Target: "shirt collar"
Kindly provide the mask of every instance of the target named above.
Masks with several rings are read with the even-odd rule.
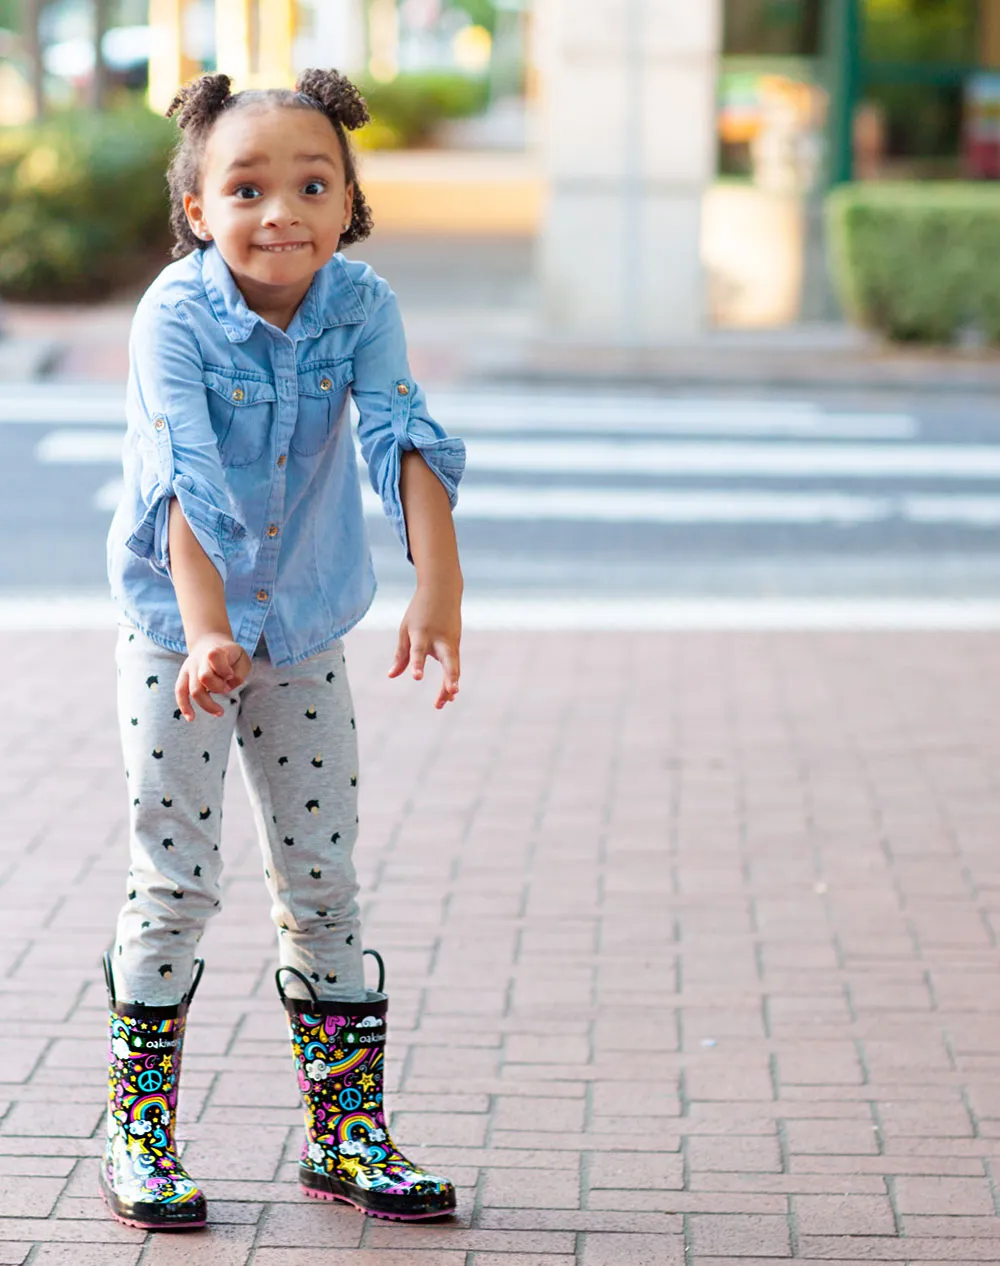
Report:
[[[314,276],[309,288],[289,326],[289,331],[295,326],[301,337],[317,337],[325,328],[365,322],[365,312],[361,299],[347,272],[346,264],[341,254],[335,254]],[[202,276],[206,292],[215,314],[231,342],[241,342],[248,338],[254,326],[262,318],[249,308],[214,241],[202,250]]]

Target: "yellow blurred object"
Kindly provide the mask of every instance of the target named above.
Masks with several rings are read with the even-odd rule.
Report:
[[[165,112],[180,86],[195,76],[200,67],[183,52],[182,33],[185,13],[194,0],[149,0],[149,24],[152,29],[148,96],[150,108],[159,114]]]
[[[291,87],[295,78],[292,55],[298,9],[295,0],[215,0],[217,68],[232,78],[235,92],[250,87]]]
[[[17,185],[21,188],[31,188],[41,191],[58,187],[60,171],[60,157],[56,149],[49,145],[38,145],[29,152],[17,167],[15,178]]]
[[[0,116],[5,126],[13,127],[29,123],[34,117],[34,105],[32,93],[28,82],[10,62],[0,62]]]
[[[290,86],[294,83],[293,48],[297,24],[297,0],[215,0],[215,26],[218,70],[231,76],[235,92],[248,87]],[[186,12],[196,6],[198,0],[149,0],[149,22],[154,31],[149,72],[149,105],[156,112],[164,112],[180,86],[199,74],[200,65],[184,52],[183,32]]]
[[[404,144],[404,139],[401,133],[395,128],[373,116],[370,122],[352,136],[352,143],[357,149],[365,151],[394,150],[402,148]]]
[[[361,161],[360,180],[374,217],[377,233],[456,235],[534,236],[540,228],[545,182],[532,161],[523,154],[453,153],[443,151],[366,152]]]
[[[396,0],[370,0],[369,17],[369,36],[370,56],[368,68],[373,78],[381,82],[390,82],[396,78],[399,72],[399,17]]]
[[[454,37],[452,44],[452,50],[456,65],[462,70],[472,74],[478,74],[484,72],[490,64],[493,40],[489,31],[481,25],[470,25],[459,30]]]

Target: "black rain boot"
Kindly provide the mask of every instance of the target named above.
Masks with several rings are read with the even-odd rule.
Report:
[[[370,992],[367,1002],[320,1001],[308,979],[293,967],[282,967],[275,973],[278,991],[287,1012],[294,1061],[305,1109],[307,1135],[299,1163],[300,1188],[308,1197],[346,1202],[370,1216],[398,1220],[427,1219],[453,1213],[456,1203],[454,1185],[409,1163],[394,1145],[387,1128],[383,1102],[383,1052],[388,1001],[383,991],[384,967],[376,951],[365,950],[379,961],[379,992]],[[286,970],[296,976],[308,990],[312,1000],[304,1001],[286,996],[280,978]]]
[[[144,1229],[202,1227],[206,1223],[206,1199],[178,1161],[174,1137],[182,1048],[187,1009],[199,983],[204,963],[197,959],[193,984],[177,1006],[153,1007],[116,1002],[110,954],[103,959],[109,997],[109,1097],[106,1150],[100,1168],[100,1190],[114,1218],[127,1225]]]

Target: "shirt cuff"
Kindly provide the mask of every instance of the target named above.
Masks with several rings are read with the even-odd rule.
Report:
[[[408,559],[412,563],[400,490],[401,454],[405,451],[418,451],[430,469],[445,488],[453,511],[457,503],[459,483],[464,473],[466,462],[466,446],[458,437],[441,437],[432,424],[421,419],[410,417],[389,446],[379,472],[378,490],[386,516],[405,550]]]
[[[126,542],[126,547],[139,557],[148,560],[155,572],[170,577],[168,530],[170,498],[176,497],[184,517],[202,548],[219,573],[224,585],[227,578],[227,559],[239,550],[240,543],[246,536],[246,528],[237,518],[219,509],[198,493],[194,480],[186,475],[175,475],[170,491],[158,485],[151,502]]]

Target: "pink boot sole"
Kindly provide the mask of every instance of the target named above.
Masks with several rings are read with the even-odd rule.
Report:
[[[368,1216],[384,1220],[403,1221],[407,1222],[446,1217],[455,1213],[454,1209],[441,1210],[417,1214],[394,1214],[367,1209],[345,1196],[322,1192],[300,1185],[300,1190],[307,1198],[345,1203]]]

